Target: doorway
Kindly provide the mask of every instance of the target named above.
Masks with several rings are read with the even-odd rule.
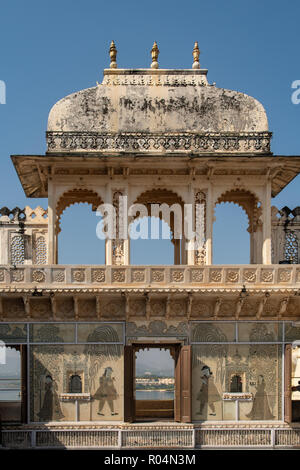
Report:
[[[124,422],[162,420],[182,422],[191,422],[191,346],[184,346],[180,343],[171,344],[157,343],[136,343],[124,347]]]
[[[135,418],[137,420],[165,419],[170,420],[174,420],[175,383],[175,348],[170,346],[155,348],[153,347],[135,346],[135,369],[134,379],[135,383],[134,390]]]

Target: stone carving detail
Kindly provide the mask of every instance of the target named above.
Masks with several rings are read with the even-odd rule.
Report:
[[[35,264],[46,264],[47,262],[47,250],[45,238],[44,236],[38,236],[35,240],[34,248],[35,258]]]
[[[290,230],[286,232],[285,245],[285,258],[286,260],[290,260],[293,264],[298,264],[299,254],[299,244],[297,234],[295,231]]]
[[[296,282],[300,282],[300,270],[297,270],[296,273]]]
[[[82,269],[77,269],[72,271],[72,280],[75,282],[84,282],[85,280],[85,271]]]
[[[65,280],[65,271],[61,269],[58,269],[53,271],[53,281],[58,283],[66,281]]]
[[[113,270],[112,275],[112,281],[115,282],[121,282],[119,283],[125,282],[125,270],[123,269],[119,269],[117,270]]]
[[[238,282],[239,278],[239,271],[235,270],[228,270],[226,273],[226,281],[229,282],[234,283]]]
[[[126,326],[126,332],[127,336],[188,336],[188,322],[181,322],[177,324],[173,324],[169,325],[164,321],[160,320],[154,320],[149,323],[138,326],[135,322],[128,322]]]
[[[124,316],[124,302],[119,300],[111,300],[102,304],[102,308],[103,316],[106,317],[112,317],[119,318]]]
[[[151,304],[151,315],[156,316],[165,316],[165,308],[166,306],[164,301],[159,301],[157,300],[153,301],[152,299]]]
[[[146,304],[144,299],[137,299],[130,302],[130,316],[144,316],[146,313]]]
[[[250,269],[248,270],[244,270],[243,275],[243,279],[245,282],[249,282],[249,283],[257,281],[256,280],[256,270],[252,270]]]
[[[11,253],[10,252],[11,263],[12,265],[23,264],[24,264],[25,258],[25,245],[24,236],[20,234],[21,235],[14,235],[11,239],[11,245],[10,249]]]
[[[115,209],[116,219],[116,228],[117,232],[116,235],[116,239],[112,240],[112,261],[113,265],[124,265],[124,240],[120,239],[119,229],[123,228],[124,218],[125,214],[123,214],[122,205],[119,206],[119,198],[124,194],[120,191],[116,191],[113,195],[113,205]],[[121,212],[120,210],[121,207]]]
[[[34,270],[32,273],[32,282],[39,282],[37,283],[45,282],[45,275],[44,271],[40,270]]]
[[[200,191],[195,194],[195,218],[196,224],[195,231],[199,238],[199,242],[202,247],[195,251],[195,265],[204,265],[206,256],[206,193]]]
[[[16,270],[11,270],[11,281],[14,282],[23,282],[24,280],[24,269],[18,269]]]
[[[212,308],[211,304],[207,303],[208,302],[203,303],[194,300],[192,306],[192,312],[191,312],[193,317],[208,316],[210,316],[212,312]]]
[[[221,282],[222,277],[222,273],[221,270],[214,270],[210,271],[210,281],[215,282]]]
[[[177,282],[182,282],[184,279],[184,272],[181,270],[174,270],[176,271],[172,271],[171,278],[172,281]]]
[[[170,311],[171,315],[176,317],[180,316],[184,316],[186,312],[186,302],[183,300],[175,300],[170,302]]]
[[[105,281],[105,270],[101,269],[96,269],[92,270],[92,282],[96,282],[100,283]]]
[[[204,271],[200,269],[192,269],[191,272],[191,281],[194,282],[203,282],[204,276]]]
[[[145,272],[142,270],[133,270],[132,273],[132,281],[135,282],[144,282],[145,280]]]
[[[5,276],[4,271],[2,268],[0,271],[0,282],[4,282]]]
[[[272,282],[274,277],[273,272],[273,270],[271,270],[263,269],[261,272],[261,281],[264,282]]]
[[[136,152],[140,150],[145,151],[183,150],[197,151],[203,153],[217,152],[226,153],[239,152],[244,151],[254,153],[270,153],[270,142],[271,134],[267,132],[239,133],[240,134],[214,133],[205,133],[192,135],[189,133],[154,134],[144,133],[112,133],[82,132],[70,131],[68,132],[47,132],[47,139],[48,151],[55,151],[59,150],[69,151],[77,149],[80,150],[98,150],[131,151]]]
[[[286,269],[281,269],[283,270],[279,270],[278,274],[278,278],[279,282],[289,282],[291,279],[292,272],[290,270]]]
[[[152,281],[155,282],[163,282],[164,280],[164,271],[162,270],[153,270],[152,273]]]

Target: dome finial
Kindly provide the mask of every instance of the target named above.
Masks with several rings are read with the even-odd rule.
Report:
[[[200,52],[197,40],[194,45],[193,54],[194,61],[192,67],[194,69],[200,69],[200,65],[199,60]]]
[[[155,41],[152,48],[151,52],[152,58],[151,68],[153,68],[157,69],[158,67],[158,60],[159,50],[156,41]]]
[[[110,64],[110,68],[117,68],[117,64],[116,60],[117,56],[117,50],[114,42],[112,39],[110,46],[109,52],[111,61]]]

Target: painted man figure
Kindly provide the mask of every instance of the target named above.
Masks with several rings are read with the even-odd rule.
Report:
[[[200,405],[198,415],[202,415],[204,410],[205,405],[207,404],[211,411],[210,416],[216,416],[215,407],[214,403],[221,400],[220,395],[213,381],[212,376],[213,374],[208,366],[204,365],[201,370],[200,383],[200,389],[196,399],[200,402]]]
[[[118,397],[118,395],[114,383],[115,379],[111,375],[113,371],[111,367],[106,367],[103,374],[99,380],[99,387],[94,395],[94,398],[99,399],[98,415],[104,416],[104,413],[102,413],[106,401],[110,409],[112,416],[117,415],[114,410],[114,402]]]

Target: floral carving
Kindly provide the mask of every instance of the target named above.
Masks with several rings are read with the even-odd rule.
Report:
[[[210,272],[210,280],[213,282],[221,282],[222,277],[222,273],[221,270],[214,270]]]
[[[20,282],[24,281],[24,269],[19,269],[15,270],[12,270],[11,273],[11,278],[12,282]]]
[[[186,306],[184,301],[174,301],[170,303],[170,311],[173,316],[181,316],[185,314],[186,310]]]
[[[64,282],[65,280],[65,274],[64,270],[55,270],[53,273],[53,281],[56,282]]]
[[[283,270],[279,270],[279,274],[278,276],[279,282],[289,282],[291,279],[291,271],[287,269],[281,269]]]
[[[165,312],[165,303],[162,301],[152,301],[151,304],[151,312],[153,316],[164,316]]]
[[[145,300],[135,300],[130,303],[130,314],[133,316],[138,316],[145,315],[145,311],[146,307]]]
[[[177,271],[172,271],[172,281],[177,282],[182,282],[184,279],[184,272],[181,270],[175,270]]]
[[[93,270],[92,271],[92,282],[98,282],[98,283],[106,281],[105,280],[105,270],[101,269],[95,269]]]
[[[160,270],[156,270],[152,272],[152,280],[155,282],[163,282],[164,280],[164,271]]]
[[[85,271],[83,269],[73,270],[72,275],[73,281],[78,282],[84,282],[85,280]]]
[[[210,314],[210,309],[211,309],[210,305],[206,303],[202,303],[195,301],[194,301],[192,305],[192,315],[197,317],[200,316],[206,316]]]
[[[226,280],[227,282],[231,282],[233,283],[238,282],[239,276],[239,271],[235,270],[231,270],[226,272]]]
[[[112,281],[115,282],[125,282],[125,270],[121,270],[122,269],[118,270],[114,270],[112,276]]]
[[[32,282],[39,282],[37,283],[45,282],[45,275],[44,271],[40,270],[36,270],[32,272]]]
[[[243,280],[246,282],[255,282],[256,280],[256,271],[254,270],[245,270],[243,273]]]
[[[204,276],[203,270],[199,269],[193,269],[191,272],[191,278],[192,282],[203,282]]]
[[[273,271],[271,270],[262,270],[261,275],[261,281],[264,282],[272,282],[273,280]]]
[[[137,282],[143,282],[145,279],[145,274],[143,270],[134,270],[132,273],[132,281]]]

